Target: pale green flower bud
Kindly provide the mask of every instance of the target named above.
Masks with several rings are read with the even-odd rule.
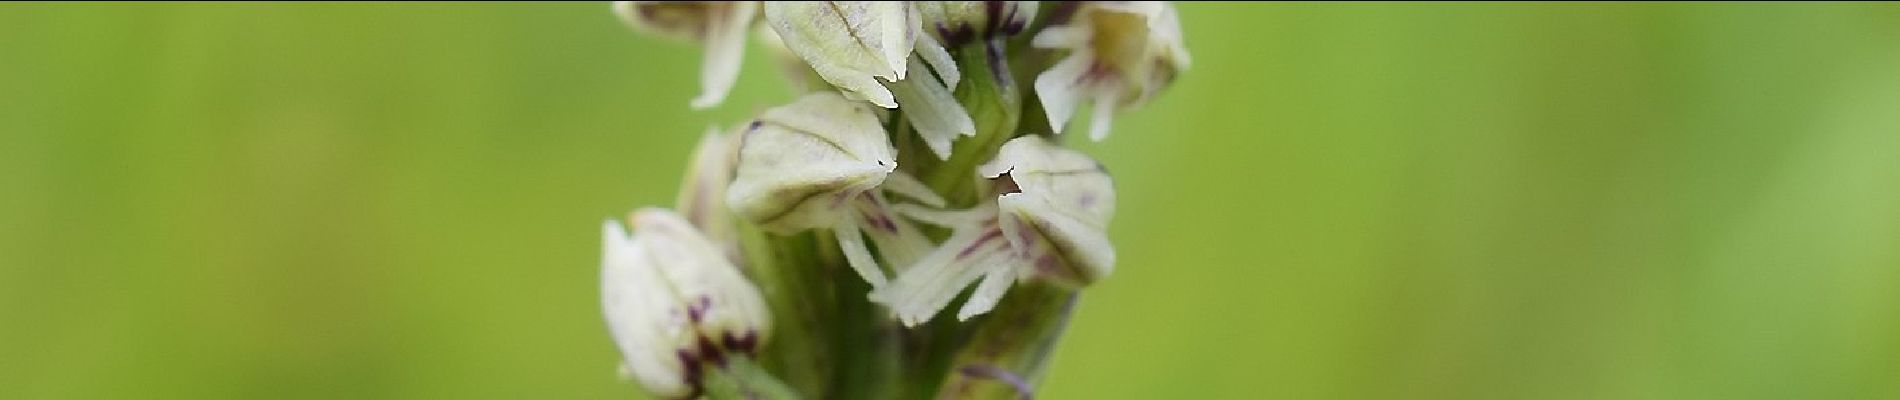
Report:
[[[696,109],[708,108],[722,103],[736,81],[742,61],[747,30],[758,13],[758,1],[618,1],[613,3],[614,12],[627,24],[643,32],[701,43],[705,48],[701,74],[702,92],[689,103]]]
[[[1005,142],[994,161],[978,167],[980,176],[994,181],[998,191],[997,202],[964,212],[937,212],[907,206],[898,210],[918,220],[953,227],[953,235],[894,280],[889,287],[872,292],[872,299],[890,306],[903,324],[914,325],[927,321],[972,283],[982,281],[959,311],[958,319],[966,319],[989,311],[1016,280],[1034,278],[1069,287],[1085,286],[1111,273],[1116,256],[1105,231],[1114,211],[1115,196],[1111,179],[1096,161],[1081,153],[1060,147],[1039,136],[1024,136]]]
[[[681,314],[674,312],[678,300],[640,243],[629,237],[620,223],[610,220],[603,227],[602,306],[610,332],[623,357],[622,372],[640,383],[647,391],[662,397],[683,397],[693,390],[693,383],[687,379],[688,367],[680,354],[698,354],[697,333]]]
[[[789,50],[807,62],[821,77],[853,98],[867,101],[885,108],[897,108],[897,100],[875,77],[891,81],[903,81],[909,68],[907,60],[912,52],[918,24],[916,10],[907,2],[767,2],[764,7],[765,18]]]
[[[683,218],[666,209],[642,209],[630,217],[636,233],[630,236],[616,220],[603,223],[602,305],[610,332],[623,354],[625,371],[653,394],[668,397],[684,397],[697,390],[702,368],[726,357],[752,354],[768,337],[771,317],[759,291],[715,246]]]
[[[1171,3],[1154,1],[1100,1],[1083,3],[1066,25],[1045,28],[1031,41],[1034,47],[1069,51],[1066,57],[1037,77],[1034,87],[1043,105],[1052,130],[1060,133],[1081,102],[1093,102],[1090,136],[1094,141],[1106,137],[1115,111],[1140,105],[1156,94],[1190,65],[1190,59],[1184,45],[1176,11]]]

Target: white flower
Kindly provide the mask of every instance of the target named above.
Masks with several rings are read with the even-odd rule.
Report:
[[[953,96],[952,90],[961,78],[955,62],[945,48],[920,29],[920,14],[916,2],[768,2],[765,6],[765,17],[787,49],[805,61],[821,77],[851,98],[863,100],[884,108],[904,107],[903,114],[939,159],[948,159],[952,140],[960,136],[973,136],[976,128],[967,111]]]
[[[1176,11],[1170,3],[1155,1],[1086,1],[1065,25],[1045,28],[1031,41],[1034,47],[1068,50],[1069,55],[1036,78],[1035,89],[1043,105],[1053,132],[1060,133],[1080,102],[1093,102],[1090,138],[1100,140],[1107,135],[1115,109],[1133,107],[1143,103],[1171,82],[1175,75],[1188,67],[1190,61],[1184,45]]]
[[[626,23],[639,30],[659,35],[697,41],[705,46],[701,75],[702,92],[689,103],[696,109],[703,109],[718,105],[728,95],[740,71],[747,29],[757,14],[758,1],[617,1],[613,3],[614,12]]]
[[[1034,278],[1069,287],[1085,286],[1111,273],[1116,255],[1105,231],[1115,207],[1112,180],[1096,161],[1078,152],[1059,147],[1038,136],[1024,136],[1005,143],[994,161],[979,168],[978,174],[995,182],[998,194],[996,202],[961,212],[933,211],[919,207],[899,206],[900,212],[922,221],[954,228],[951,237],[897,277],[889,286],[872,292],[872,300],[889,305],[902,323],[912,326],[926,322],[967,287],[981,279],[981,283],[959,311],[958,318],[962,320],[990,311],[1015,280]]]
[[[896,170],[895,151],[873,109],[832,92],[817,92],[801,98],[790,104],[765,111],[743,135],[736,176],[727,194],[727,203],[734,212],[769,232],[785,234],[811,229],[832,229],[853,270],[876,288],[887,281],[863,239],[868,234],[889,263],[904,266],[928,249],[929,244],[918,230],[891,212],[880,188],[937,206],[943,201],[920,182]]]
[[[896,108],[897,104],[892,94],[874,78],[896,81],[904,79],[908,68],[907,60],[912,51],[917,22],[916,10],[907,2],[899,2],[789,1],[785,2],[767,2],[764,7],[764,16],[788,49],[808,63],[823,79],[857,99],[864,100],[885,108]]]
[[[668,397],[683,397],[696,390],[702,364],[719,362],[724,356],[751,354],[763,343],[770,330],[770,315],[760,293],[716,247],[683,218],[666,209],[643,209],[630,216],[636,233],[630,236],[617,220],[603,223],[602,306],[610,332],[623,354],[625,371],[652,393]]]

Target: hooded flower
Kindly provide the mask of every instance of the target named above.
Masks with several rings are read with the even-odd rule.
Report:
[[[800,1],[796,2],[767,2],[764,6],[764,16],[788,49],[808,63],[821,77],[853,98],[864,100],[885,108],[896,108],[897,104],[891,93],[874,78],[896,81],[904,79],[908,70],[908,57],[912,51],[917,22],[916,10],[907,2],[880,2]]]
[[[705,109],[722,103],[736,80],[742,61],[747,30],[757,14],[758,1],[618,1],[613,3],[614,12],[626,23],[638,30],[658,35],[700,42],[705,48],[701,73],[702,93],[690,102],[694,109]]]
[[[1046,112],[1052,131],[1060,133],[1081,102],[1093,102],[1090,138],[1100,140],[1108,134],[1114,110],[1141,105],[1170,83],[1175,75],[1188,67],[1190,60],[1183,43],[1177,15],[1171,3],[1155,1],[1098,1],[1083,4],[1065,25],[1045,28],[1032,41],[1033,47],[1066,50],[1069,55],[1036,78],[1034,86]]]
[[[968,286],[982,280],[957,314],[963,320],[989,311],[1016,280],[1034,278],[1069,287],[1082,287],[1111,273],[1116,255],[1105,231],[1114,210],[1113,182],[1097,162],[1079,152],[1061,148],[1038,136],[1024,136],[1005,143],[994,161],[979,167],[979,176],[993,182],[997,193],[996,201],[968,211],[947,212],[904,206],[899,211],[921,221],[953,228],[952,236],[905,271],[888,286],[872,293],[871,298],[892,308],[902,323],[912,326],[926,322]]]
[[[610,332],[624,356],[624,370],[654,394],[667,397],[686,397],[698,390],[701,368],[708,363],[716,363],[729,355],[745,355],[756,351],[770,331],[770,315],[758,289],[706,238],[685,219],[668,210],[653,208],[636,211],[630,218],[636,234],[630,235],[618,221],[608,220],[603,225],[602,304]]]
[[[928,249],[929,244],[920,232],[890,211],[884,190],[930,204],[941,205],[943,201],[920,182],[896,170],[895,151],[873,109],[832,92],[820,92],[807,95],[790,104],[765,111],[743,136],[736,176],[727,193],[727,203],[734,212],[770,232],[784,234],[819,228],[832,229],[852,268],[876,288],[887,281],[863,239],[868,234],[889,263],[903,266]]]
[[[948,158],[951,143],[956,137],[975,135],[975,124],[951,92],[960,77],[955,62],[945,48],[920,30],[919,4],[931,2],[768,2],[765,6],[765,17],[787,49],[805,61],[821,77],[851,98],[864,100],[884,108],[905,107],[904,114],[932,151],[941,158]]]

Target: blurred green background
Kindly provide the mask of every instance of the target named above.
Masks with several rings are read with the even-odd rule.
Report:
[[[1115,171],[1122,204],[1113,231],[1122,259],[1116,275],[1088,292],[1046,382],[1044,398],[1715,399],[1900,398],[1900,6],[1868,4],[1181,4],[1193,69],[1152,105],[1121,117],[1109,141],[1079,144]],[[732,124],[791,95],[755,46],[735,95],[719,111],[690,112],[685,104],[697,91],[698,49],[629,32],[599,3],[558,4],[14,4],[0,7],[0,398],[627,398],[638,389],[614,378],[615,352],[598,317],[598,222],[642,205],[670,203],[692,143],[711,124]]]

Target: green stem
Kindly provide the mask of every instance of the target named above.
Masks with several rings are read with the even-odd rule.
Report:
[[[853,273],[845,272],[834,277],[842,293],[859,294],[842,296],[834,306],[838,311],[836,345],[837,371],[832,392],[825,398],[838,399],[891,399],[898,387],[896,377],[901,376],[901,342],[891,329],[893,324],[881,306],[869,302],[861,295],[870,291],[869,286]]]
[[[1076,294],[1074,290],[1041,283],[1031,283],[1012,289],[994,311],[976,321],[978,328],[957,356],[936,395],[936,399],[1006,399],[1027,398],[1041,378],[1048,359],[1067,324]]]
[[[978,201],[982,194],[977,192],[973,172],[977,165],[992,158],[1003,143],[1017,135],[1022,105],[1020,79],[1013,78],[1006,61],[1008,55],[992,50],[992,45],[1001,46],[1002,42],[990,43],[978,41],[958,49],[957,62],[964,77],[954,93],[977,124],[976,137],[960,139],[954,144],[951,157],[938,168],[926,175],[927,183],[957,207],[968,207]],[[1006,68],[996,69],[991,66],[1002,66]]]
[[[707,398],[717,400],[755,400],[759,399],[770,400],[792,400],[801,398],[794,389],[782,382],[748,357],[736,356],[726,359],[724,365],[708,370],[705,389]]]
[[[778,372],[797,392],[815,396],[826,391],[832,376],[826,367],[832,360],[831,342],[820,339],[828,337],[830,327],[824,322],[832,319],[831,294],[824,289],[828,287],[822,276],[824,269],[813,252],[815,246],[812,232],[782,237],[766,233],[749,224],[741,224],[741,243],[746,255],[748,271],[763,292],[774,317],[774,327],[771,335],[761,349],[760,361],[771,370]]]

